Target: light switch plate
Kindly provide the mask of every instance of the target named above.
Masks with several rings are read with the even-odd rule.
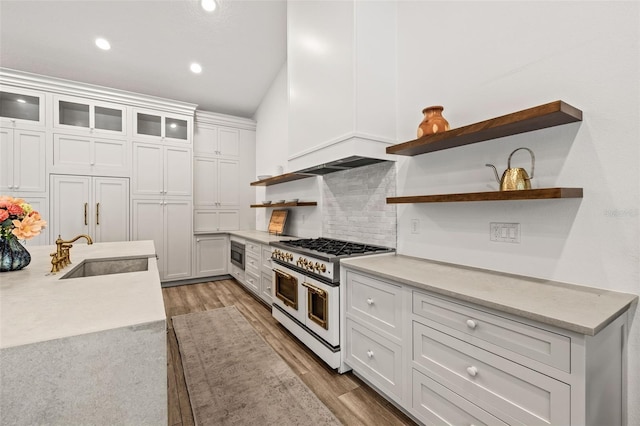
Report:
[[[490,222],[490,240],[497,242],[520,243],[520,223],[506,223]]]

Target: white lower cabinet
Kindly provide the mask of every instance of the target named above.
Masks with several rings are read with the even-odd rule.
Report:
[[[227,274],[227,268],[229,253],[229,240],[227,234],[221,235],[199,235],[195,237],[195,262],[194,277],[209,277]]]
[[[153,240],[157,251],[159,272],[162,281],[167,281],[191,278],[192,231],[191,223],[192,207],[191,200],[184,199],[134,199],[132,203],[133,209],[133,240]]]
[[[50,213],[49,224],[52,243],[59,235],[65,240],[81,234],[89,234],[95,242],[129,241],[130,222],[129,207],[129,178],[118,178],[60,175],[51,175]]]
[[[412,408],[415,415],[427,425],[462,425],[489,426],[493,425],[504,426],[508,424],[503,422],[439,383],[428,376],[414,369],[412,373]]]
[[[422,423],[432,425],[581,425],[624,424],[625,354],[627,327],[627,315],[621,315],[594,336],[587,336],[413,287],[405,284],[350,269],[345,264],[341,292],[345,297],[344,362],[388,399],[395,402]]]
[[[346,324],[346,360],[351,367],[371,383],[380,389],[389,397],[398,402],[402,401],[402,389],[405,378],[402,369],[402,349],[401,342],[394,341],[385,337],[377,331],[347,317]]]

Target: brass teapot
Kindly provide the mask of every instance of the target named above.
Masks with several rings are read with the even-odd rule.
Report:
[[[501,179],[499,179],[497,170],[495,166],[491,164],[485,164],[485,166],[493,168],[497,182],[500,184],[500,191],[526,190],[531,189],[531,180],[534,176],[535,158],[534,154],[529,148],[521,147],[513,151],[508,158],[508,167],[504,172]],[[529,176],[524,168],[511,168],[511,159],[514,153],[520,150],[527,150],[531,156],[531,176]]]

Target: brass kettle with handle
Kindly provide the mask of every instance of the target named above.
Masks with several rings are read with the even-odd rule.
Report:
[[[497,168],[491,164],[485,164],[485,166],[493,168],[497,182],[500,184],[500,191],[526,190],[531,189],[531,180],[534,176],[535,158],[534,154],[529,148],[521,147],[513,151],[508,158],[508,167],[504,172],[501,179],[498,176]],[[520,150],[527,150],[531,156],[531,176],[529,176],[524,168],[511,168],[511,159],[514,153]]]

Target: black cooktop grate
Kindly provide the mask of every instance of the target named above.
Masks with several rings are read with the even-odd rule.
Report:
[[[345,256],[357,254],[371,253],[383,251],[389,251],[389,248],[331,239],[323,238],[317,238],[315,239],[305,239],[285,241],[281,242],[286,245],[294,247],[298,247],[306,249],[313,250],[330,255],[339,256]]]

